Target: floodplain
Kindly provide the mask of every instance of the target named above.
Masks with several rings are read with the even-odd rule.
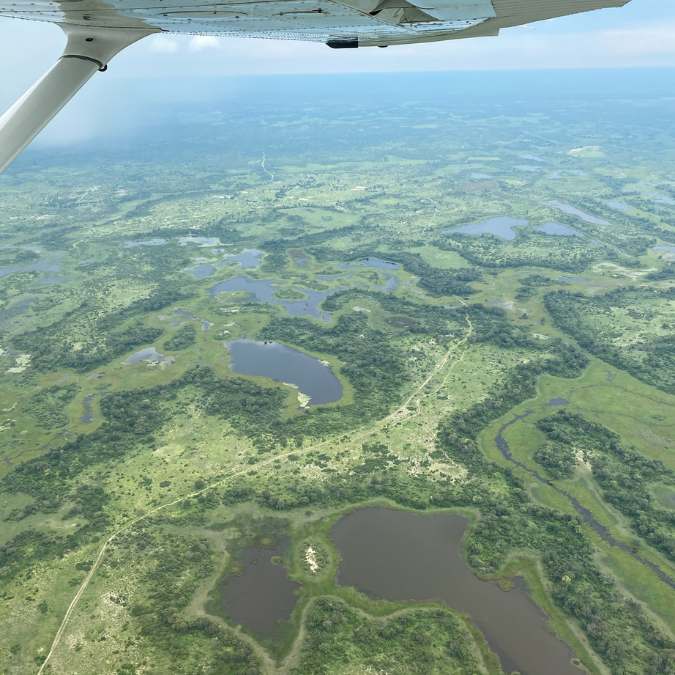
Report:
[[[384,77],[354,78],[350,86],[381,97],[344,97],[330,86],[287,78],[282,92],[251,84],[236,111],[227,100],[212,98],[145,132],[141,152],[126,140],[56,158],[56,150],[33,149],[0,179],[0,668],[3,673],[205,673],[319,675],[438,673],[675,673],[675,457],[675,293],[672,252],[675,241],[675,109],[660,89],[636,80],[630,100],[609,76],[598,89],[588,73],[565,96],[537,80],[547,96],[503,100],[482,74],[405,79],[411,99],[404,105]],[[190,139],[174,140],[186,123]]]

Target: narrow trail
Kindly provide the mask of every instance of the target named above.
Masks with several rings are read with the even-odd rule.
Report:
[[[270,181],[273,181],[275,179],[275,175],[267,169],[266,164],[266,153],[263,152],[263,154],[260,163],[261,168],[264,173],[269,177]]]
[[[286,452],[272,456],[253,465],[248,465],[233,471],[204,487],[156,507],[122,525],[113,531],[102,544],[92,566],[79,587],[67,609],[52,642],[45,659],[40,666],[37,675],[42,675],[59,645],[62,639],[70,619],[100,566],[110,545],[120,536],[156,514],[222,486],[233,479],[250,473],[251,469],[260,469],[292,456],[304,455],[334,442],[334,439],[328,439],[319,443],[300,449],[295,448]],[[424,395],[424,391],[438,373],[444,369],[453,354],[470,340],[473,334],[473,325],[466,315],[467,329],[461,340],[453,343],[431,370],[425,379],[414,390],[397,409],[360,434],[355,437],[361,439],[371,436],[393,421],[403,421],[421,414],[422,409],[420,403],[414,411],[408,410],[408,406],[416,399]]]

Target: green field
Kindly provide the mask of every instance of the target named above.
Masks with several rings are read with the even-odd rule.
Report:
[[[588,131],[586,112],[571,101],[539,118],[515,107],[509,116],[494,117],[470,103],[447,118],[425,101],[378,111],[364,103],[342,116],[292,106],[270,109],[254,132],[244,113],[230,121],[228,153],[211,148],[207,131],[168,158],[160,141],[132,160],[110,154],[108,171],[96,172],[96,160],[77,156],[63,166],[19,172],[0,179],[0,460],[0,673],[225,673],[230,674],[501,673],[500,661],[471,618],[439,602],[393,602],[338,583],[340,556],[329,530],[342,515],[361,505],[464,514],[471,520],[462,555],[475,574],[507,587],[521,576],[549,626],[590,673],[675,674],[675,455],[675,308],[672,263],[662,251],[675,243],[675,221],[653,194],[675,196],[672,121],[609,112],[597,131]],[[222,594],[242,573],[248,548],[270,549],[285,541],[273,563],[294,583],[293,609],[269,635],[232,620]],[[226,343],[240,339],[290,347],[327,366],[342,386],[340,399],[315,406],[300,386],[280,377],[236,372]],[[512,233],[458,234],[455,229],[495,218],[516,218]],[[266,167],[245,149],[267,144]],[[620,213],[606,204],[619,198],[631,207]],[[410,135],[404,144],[396,135],[401,123]],[[539,231],[554,222],[564,235]],[[598,145],[603,151],[569,152]],[[364,140],[346,145],[345,134]]]

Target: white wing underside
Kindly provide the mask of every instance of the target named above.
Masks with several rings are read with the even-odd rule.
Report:
[[[331,46],[360,46],[385,45],[495,35],[503,28],[574,13],[625,5],[629,0],[276,0],[247,2],[235,0],[0,0],[0,16],[28,19],[95,28],[134,28],[168,32],[331,42]]]

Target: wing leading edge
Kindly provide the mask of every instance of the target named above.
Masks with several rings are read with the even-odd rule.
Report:
[[[493,35],[497,35],[500,29],[575,13],[625,5],[631,0],[251,0],[71,0],[0,0],[0,16],[37,20],[95,28],[134,28],[168,32],[315,41],[350,40],[361,46],[383,45]]]

